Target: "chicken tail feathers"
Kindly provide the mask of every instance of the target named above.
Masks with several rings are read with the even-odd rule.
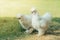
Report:
[[[50,19],[51,21],[52,17],[51,13],[48,12],[46,13],[41,17],[49,21]]]

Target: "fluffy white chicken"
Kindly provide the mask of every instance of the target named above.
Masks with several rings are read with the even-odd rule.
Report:
[[[17,14],[17,18],[19,19],[19,23],[21,24],[22,28],[26,29],[25,33],[26,32],[27,33],[31,33],[33,29],[32,30],[31,21],[31,15],[29,15]]]
[[[51,20],[51,15],[48,13],[47,13],[41,17],[40,18],[39,14],[36,9],[32,11],[32,27],[38,31],[38,36],[39,36],[43,35],[48,28],[49,23]]]

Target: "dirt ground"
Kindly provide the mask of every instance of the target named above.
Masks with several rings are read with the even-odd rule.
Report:
[[[60,40],[60,35],[44,35],[40,37],[39,37],[36,35],[31,35],[29,36],[28,36],[24,38],[17,38],[14,40]]]

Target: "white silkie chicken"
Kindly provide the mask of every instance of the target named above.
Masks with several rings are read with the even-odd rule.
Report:
[[[29,15],[17,14],[17,18],[19,19],[19,23],[21,24],[22,28],[26,29],[25,33],[26,32],[27,33],[31,33],[33,29],[32,30],[31,21],[31,15]]]
[[[40,18],[39,14],[35,8],[32,12],[32,27],[38,31],[38,36],[39,36],[43,35],[48,28],[49,23],[51,19],[51,15],[48,13],[47,13],[41,17]]]

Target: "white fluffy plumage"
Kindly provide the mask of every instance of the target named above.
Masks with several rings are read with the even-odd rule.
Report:
[[[42,16],[41,15],[41,19],[37,11],[33,10],[35,11],[32,11],[32,27],[38,31],[38,36],[39,36],[43,35],[48,28],[49,22],[51,21],[52,15],[51,17],[50,13],[47,13]]]
[[[26,32],[27,33],[31,33],[33,31],[29,31],[32,29],[29,28],[33,27],[31,25],[31,15],[29,15],[17,14],[18,15],[16,16],[19,20],[20,25],[21,23],[22,28],[26,29],[25,33]]]

